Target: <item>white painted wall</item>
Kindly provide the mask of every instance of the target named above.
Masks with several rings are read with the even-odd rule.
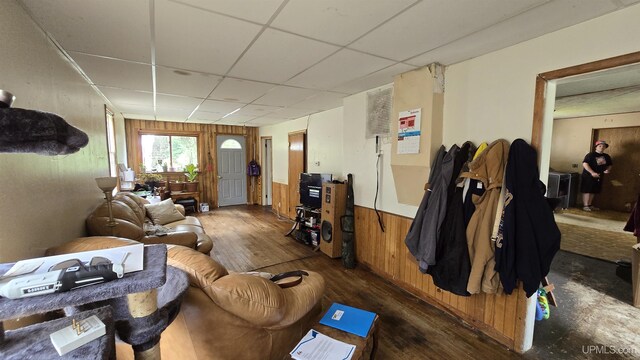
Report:
[[[530,142],[532,125],[536,74],[553,70],[633,52],[640,51],[640,4],[635,6],[476,58],[447,67],[445,74],[444,125],[443,140],[446,147],[469,140],[478,143],[503,138],[512,141],[520,137]],[[375,141],[364,138],[366,103],[366,92],[345,98],[342,109],[343,149],[342,174],[354,173],[354,198],[357,205],[372,208],[375,194],[376,178],[376,166]],[[390,144],[382,144],[383,153],[380,165],[381,181],[378,208],[387,212],[413,217],[418,207],[397,203],[389,159]],[[261,128],[261,136],[274,135],[274,182],[287,183],[286,132],[306,128],[305,118],[282,124]],[[338,121],[339,114],[335,112],[333,124]],[[309,142],[315,142],[313,134],[309,134]],[[415,179],[422,183],[428,179]]]
[[[288,133],[307,129],[307,171],[315,173],[331,173],[336,177],[342,175],[343,161],[343,136],[342,129],[343,119],[341,107],[283,123],[259,128],[260,137],[271,136],[273,147],[273,181],[284,184],[288,184]],[[319,161],[319,165],[314,164]]]
[[[89,145],[74,154],[59,156],[47,156],[32,154],[0,154],[0,213],[0,262],[6,262],[43,255],[45,248],[68,241],[85,234],[85,219],[89,212],[102,201],[103,196],[93,178],[108,175],[108,167],[105,124],[104,101],[59,53],[15,0],[2,1],[0,16],[0,63],[3,69],[0,78],[0,88],[11,92],[17,97],[14,107],[38,110],[57,113],[73,125],[89,135]],[[124,142],[124,126],[122,117],[116,117],[117,140]],[[118,158],[122,161],[124,153],[119,153]],[[118,149],[124,149],[123,144],[118,144]]]
[[[591,139],[593,129],[640,126],[640,113],[636,113],[618,114],[555,120],[553,123],[553,134],[551,146],[551,153],[550,166],[557,171],[564,172],[582,172],[582,160],[587,153],[593,150]],[[572,166],[575,163],[576,167]]]

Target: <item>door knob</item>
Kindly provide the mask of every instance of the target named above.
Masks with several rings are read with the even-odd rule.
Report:
[[[218,179],[222,179],[222,176],[218,175],[217,177]]]

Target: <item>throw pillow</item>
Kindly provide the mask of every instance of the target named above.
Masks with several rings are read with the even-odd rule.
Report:
[[[145,204],[145,208],[149,217],[150,217],[154,224],[159,225],[164,225],[172,222],[182,220],[186,218],[176,209],[174,204],[170,198],[155,204]]]

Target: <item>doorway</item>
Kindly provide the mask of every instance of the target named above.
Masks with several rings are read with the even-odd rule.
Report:
[[[640,82],[629,83],[640,63],[640,52],[630,54],[540,74],[537,79],[532,136],[532,145],[538,150],[541,180],[546,183],[549,168],[562,173],[582,173],[582,159],[587,152],[592,151],[594,139],[605,139],[610,143],[615,140],[617,150],[623,151],[630,139],[617,142],[618,137],[630,135],[633,127],[615,128],[608,124],[614,123],[622,125],[629,114],[640,110],[629,108],[629,102],[625,102],[626,109],[614,111],[616,104],[608,103],[606,111],[602,105],[614,98],[618,99],[635,88]],[[638,176],[626,178],[628,171],[624,154],[620,154],[622,162],[614,161],[614,171],[604,179],[602,194],[596,197],[595,205],[607,211],[584,212],[580,206],[572,209],[556,210],[556,220],[563,234],[562,250],[609,261],[628,258],[629,249],[635,242],[634,236],[621,230],[629,215],[626,208],[632,206],[640,187]],[[626,196],[624,201],[618,196],[607,197],[627,190],[635,192],[635,196]],[[631,139],[631,148],[636,149],[639,141]],[[569,111],[577,111],[578,116],[567,116]],[[597,99],[599,91],[603,93],[602,100]],[[574,194],[579,204],[581,196]],[[581,87],[590,91],[579,91]],[[636,100],[636,106],[640,106],[640,102]],[[633,156],[638,152],[632,150]],[[608,153],[615,147],[611,146]]]
[[[263,148],[262,159],[263,169],[262,173],[263,195],[262,205],[271,206],[273,202],[272,181],[273,181],[272,172],[272,137],[261,137],[262,150]]]
[[[247,176],[245,171],[246,165],[246,149],[244,136],[224,135],[218,135],[216,139],[217,141],[217,164],[218,186],[218,206],[225,206],[247,204]]]
[[[299,184],[300,173],[305,172],[306,166],[306,131],[289,133],[289,142],[288,158],[289,162],[288,177],[288,185],[289,201],[287,214],[293,220],[296,216],[296,206],[300,203]]]

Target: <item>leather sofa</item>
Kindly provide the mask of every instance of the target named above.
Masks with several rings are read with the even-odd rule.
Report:
[[[322,310],[321,300],[325,289],[325,282],[320,274],[309,271],[299,284],[291,287],[283,288],[265,278],[247,273],[229,273],[224,267],[209,256],[182,246],[168,245],[167,264],[187,272],[190,285],[183,300],[180,312],[176,318],[162,334],[160,344],[162,359],[203,359],[241,359],[245,360],[284,359],[310,328]],[[132,240],[110,237],[86,237],[47,250],[47,255],[52,255],[130,245]],[[117,359],[132,358],[131,348],[122,343],[117,349]]]
[[[145,223],[150,226],[151,222],[148,218],[145,204],[149,204],[148,200],[128,192],[119,192],[114,197],[112,204],[112,212],[116,223],[115,227],[108,226],[109,218],[108,206],[106,202],[102,202],[97,208],[93,210],[86,220],[88,235],[93,236],[115,236],[135,240],[147,244],[171,244],[180,245],[195,249],[203,253],[207,254],[211,251],[213,244],[212,240],[205,232],[199,220],[192,216],[185,216],[183,220],[163,224],[164,228],[169,228],[171,232],[161,235],[148,234],[145,230]],[[175,204],[176,208],[184,217],[185,213],[182,205]]]

